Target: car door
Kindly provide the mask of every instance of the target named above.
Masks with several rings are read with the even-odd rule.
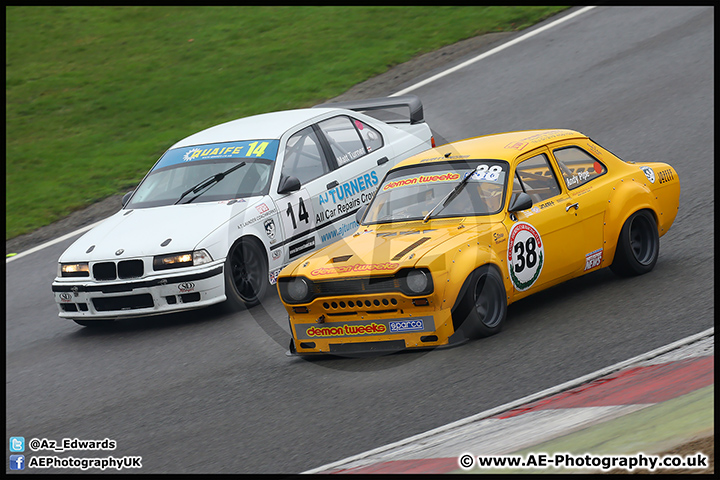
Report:
[[[572,241],[581,246],[584,260],[577,268],[575,273],[580,274],[602,266],[604,261],[604,217],[608,199],[611,193],[612,186],[603,181],[603,176],[607,174],[607,169],[603,162],[588,151],[592,149],[593,145],[589,140],[582,146],[575,142],[559,142],[551,147],[552,159],[557,165],[564,188],[568,193],[569,199],[564,203],[567,213],[574,215],[575,225],[570,233]],[[599,158],[602,154],[599,149],[595,149]]]
[[[325,189],[326,177],[332,168],[319,138],[316,125],[310,125],[289,136],[285,146],[281,169],[281,185],[284,178],[295,177],[300,181],[300,189],[287,194],[278,194],[275,203],[281,219],[280,223],[283,233],[283,241],[277,246],[282,247],[282,263],[285,264],[315,249],[320,244],[317,240],[317,213],[315,207],[318,195]]]
[[[369,203],[380,181],[392,164],[389,159],[393,157],[392,147],[386,142],[381,132],[370,125],[353,116],[347,115],[338,115],[317,123],[317,127],[332,169],[324,183],[325,190],[320,192],[313,206],[316,212],[316,224],[321,247],[354,233],[358,226],[354,216],[361,206]]]
[[[548,149],[542,148],[525,155],[519,159],[513,172],[513,186],[511,201],[521,192],[527,193],[533,199],[533,206],[529,209],[507,217],[505,223],[509,233],[507,256],[509,273],[514,287],[514,298],[521,298],[539,290],[560,282],[572,276],[584,260],[584,248],[575,241],[578,230],[578,222],[573,212],[566,212],[566,204],[570,196],[560,187],[555,170],[552,166]]]

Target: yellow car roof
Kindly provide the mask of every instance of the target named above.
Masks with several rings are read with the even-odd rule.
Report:
[[[450,143],[422,152],[399,163],[395,168],[422,162],[425,163],[465,158],[476,159],[496,159],[510,162],[521,154],[552,142],[574,138],[588,138],[587,136],[576,131],[564,129],[554,129],[550,130],[529,130],[485,135]]]

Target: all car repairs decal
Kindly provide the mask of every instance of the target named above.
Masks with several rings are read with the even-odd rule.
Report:
[[[513,227],[509,235],[509,240],[507,254],[508,264],[511,278],[513,284],[518,291],[522,291],[526,290],[532,286],[540,275],[543,265],[544,246],[539,233],[530,223],[518,222]]]
[[[379,183],[378,174],[373,170],[368,173],[362,174],[353,179],[343,183],[319,195],[319,206],[328,205],[320,209],[316,216],[316,221],[319,225],[323,221],[332,219],[342,214],[348,213],[364,204],[369,203],[373,196],[374,190],[371,188],[375,186]]]
[[[225,159],[260,158],[270,160],[275,160],[278,150],[279,140],[248,140],[250,141],[230,142],[177,148],[167,151],[157,163],[153,169],[155,170],[177,164],[194,161],[218,159]]]

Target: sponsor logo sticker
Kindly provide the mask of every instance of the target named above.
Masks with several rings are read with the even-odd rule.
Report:
[[[418,320],[399,321],[395,321],[389,322],[390,332],[393,333],[397,333],[413,331],[421,331],[425,328],[422,320],[416,319]]]
[[[264,222],[264,226],[266,233],[268,237],[271,241],[275,240],[275,235],[276,229],[275,224],[273,219],[269,219]]]
[[[315,237],[310,237],[310,238],[289,246],[289,258],[293,258],[303,254],[312,250],[315,248]]]
[[[655,184],[655,175],[653,170],[649,167],[648,167],[643,166],[639,167],[643,172],[651,183]]]
[[[399,267],[399,263],[391,262],[384,262],[386,263],[370,264],[360,264],[335,267],[325,267],[316,269],[311,271],[311,276],[331,275],[352,272],[362,272],[395,270]]]
[[[603,250],[602,248],[586,254],[586,264],[584,270],[586,271],[590,269],[594,268],[598,266],[602,263],[603,255]]]
[[[367,325],[344,325],[328,327],[317,327],[315,326],[308,328],[306,332],[309,338],[346,336],[354,336],[380,334],[387,332],[387,328],[385,325],[374,323]]]

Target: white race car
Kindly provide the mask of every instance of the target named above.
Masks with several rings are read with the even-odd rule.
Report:
[[[157,162],[135,189],[124,197],[121,210],[79,238],[60,256],[57,276],[51,287],[61,316],[85,326],[104,324],[115,319],[168,313],[203,307],[225,301],[233,308],[257,305],[274,282],[280,270],[296,258],[348,235],[356,230],[355,212],[369,202],[386,171],[401,160],[434,146],[434,139],[425,121],[420,100],[414,95],[321,105],[311,108],[261,114],[225,123],[196,133],[173,145]]]

